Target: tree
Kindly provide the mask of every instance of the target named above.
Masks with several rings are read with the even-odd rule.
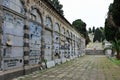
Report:
[[[100,26],[101,36],[102,41],[106,40],[105,39],[105,30],[102,26],[101,28]]]
[[[119,24],[120,23],[119,20],[120,20],[120,15],[119,12],[120,12],[120,7],[118,6],[118,4],[120,1],[114,0],[114,3],[110,4],[110,6],[109,6],[109,12],[108,12],[108,16],[107,19],[105,20],[105,36],[107,41],[108,40],[108,41],[114,41],[115,40],[115,37],[118,40],[120,39],[120,25]],[[118,7],[119,7],[119,8]]]
[[[102,33],[98,27],[95,31],[94,36],[93,42],[97,41],[101,42],[102,40]]]
[[[95,29],[94,25],[92,31],[93,33],[94,35]]]
[[[110,26],[107,19],[106,18],[105,25],[105,37],[107,41],[114,41],[116,37],[115,34],[116,36],[116,30],[117,32],[116,28]]]
[[[81,20],[82,19],[78,19],[74,21],[73,22],[72,24],[74,27],[75,28],[79,31],[79,33],[83,34],[83,35],[86,40],[86,46],[90,41],[86,28],[86,23]]]
[[[88,31],[90,33],[92,33],[92,31],[90,27]]]
[[[53,6],[61,15],[65,15],[62,13],[65,11],[62,10],[63,6],[64,5],[60,4],[61,3],[57,0],[47,0],[49,1],[52,6],[53,4]]]
[[[119,22],[120,18],[120,0],[114,0],[113,4],[110,4],[109,9],[108,16],[106,20],[105,21],[105,34],[106,38],[108,41],[112,41],[112,44],[117,52],[117,57],[120,57],[120,53],[119,55],[120,51],[119,48],[120,50],[120,45],[118,45],[118,42],[120,44],[120,40],[119,42],[120,38],[120,20]]]
[[[112,11],[113,21],[114,21],[116,25],[120,27],[120,0],[114,0],[114,2],[112,6]]]
[[[114,0],[112,7],[112,14],[113,20],[115,24],[116,30],[117,28],[116,35],[116,39],[118,39],[119,41],[120,37],[120,0]]]

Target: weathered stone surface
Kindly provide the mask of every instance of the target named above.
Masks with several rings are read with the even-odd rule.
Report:
[[[86,54],[89,55],[104,55],[104,54],[103,50],[92,50],[86,49]]]
[[[47,64],[47,68],[50,68],[55,66],[55,62],[53,61],[49,61],[45,64]]]

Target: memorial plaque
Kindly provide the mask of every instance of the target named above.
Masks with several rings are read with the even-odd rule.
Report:
[[[39,56],[37,55],[33,55],[35,56],[30,56],[29,59],[29,61],[30,59],[29,64],[39,64],[40,60],[40,54]]]
[[[14,69],[15,68],[22,67],[23,65],[23,58],[21,57],[22,58],[18,57],[12,57],[10,58],[4,58],[3,61],[4,65],[3,63],[2,68],[4,70]]]

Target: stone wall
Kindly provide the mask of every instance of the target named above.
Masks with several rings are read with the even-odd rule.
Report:
[[[20,75],[28,74],[34,71],[45,68],[46,67],[50,68],[51,67],[69,60],[81,55],[85,52],[85,40],[72,26],[63,16],[58,13],[52,5],[46,0],[1,0],[0,3],[0,79],[5,80],[13,78],[11,77],[16,77]],[[18,75],[14,76],[11,76],[17,73],[18,71]],[[9,78],[6,78],[6,74],[7,76]]]
[[[104,55],[104,54],[103,50],[86,50],[86,55]]]

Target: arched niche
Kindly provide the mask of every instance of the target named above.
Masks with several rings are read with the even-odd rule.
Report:
[[[73,40],[75,40],[75,35],[73,33]]]
[[[50,17],[46,17],[45,24],[46,27],[52,29],[52,21]]]
[[[63,27],[62,27],[60,29],[61,34],[65,35],[64,34],[65,32],[65,28]]]
[[[54,28],[53,26],[54,31],[55,31],[59,32],[59,29],[60,27],[58,23],[55,23]]]
[[[36,21],[40,23],[41,24],[42,23],[42,19],[41,14],[39,10],[36,6],[31,6],[31,13],[30,11],[31,15],[31,18]]]
[[[70,32],[70,38],[72,38],[72,32]]]
[[[67,29],[66,36],[69,37],[70,37],[69,31]]]

